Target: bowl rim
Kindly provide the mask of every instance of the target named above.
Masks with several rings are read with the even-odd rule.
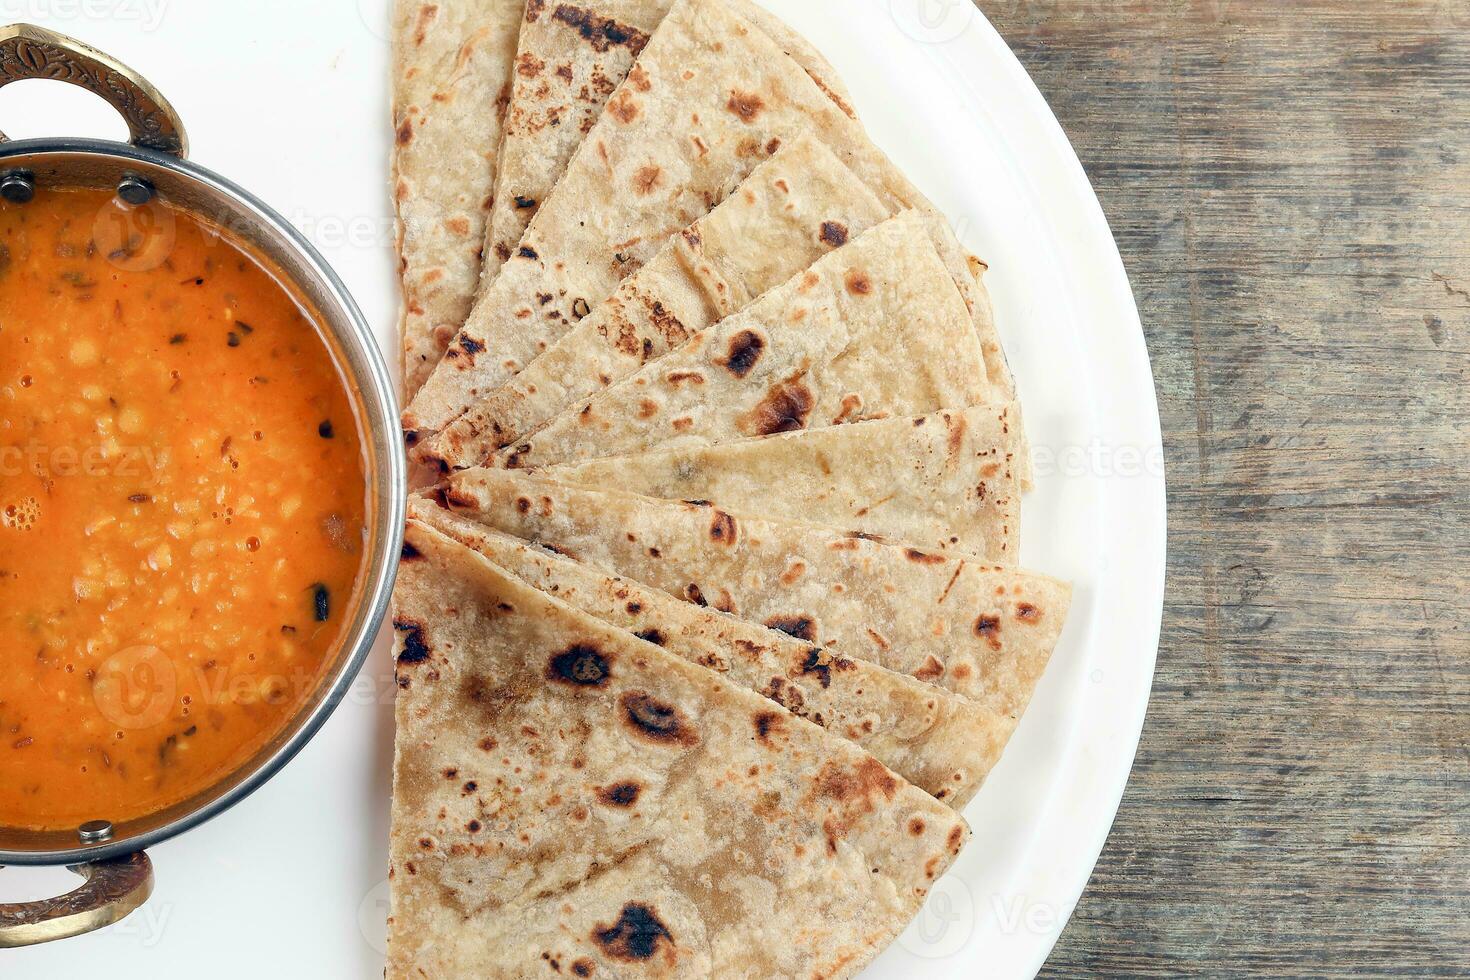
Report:
[[[338,648],[350,650],[329,682],[314,695],[315,703],[302,715],[283,743],[224,793],[155,828],[119,840],[54,850],[14,851],[0,849],[0,866],[71,866],[107,860],[145,850],[187,832],[235,807],[280,772],[318,733],[350,691],[375,644],[389,610],[401,552],[408,496],[406,451],[398,434],[399,403],[395,384],[372,329],[344,282],[308,238],[272,207],[240,185],[203,166],[172,155],[110,140],[64,137],[0,142],[0,172],[11,158],[42,154],[65,154],[147,164],[169,170],[242,207],[295,251],[303,269],[320,281],[323,296],[336,307],[334,319],[349,327],[345,332],[332,331],[338,342],[352,346],[363,360],[356,366],[339,361],[339,368],[357,385],[367,416],[365,442],[383,447],[365,480],[370,497],[386,480],[387,498],[375,501],[380,526],[359,578],[364,603],[359,625]],[[226,773],[214,786],[239,776],[245,765]]]

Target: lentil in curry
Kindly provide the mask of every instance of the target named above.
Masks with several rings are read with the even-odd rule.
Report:
[[[235,769],[279,733],[313,692],[341,634],[364,556],[366,485],[359,425],[338,368],[312,317],[265,264],[224,232],[159,202],[133,209],[105,191],[41,189],[29,204],[0,203],[0,826],[61,830],[91,819],[127,820],[187,799]]]

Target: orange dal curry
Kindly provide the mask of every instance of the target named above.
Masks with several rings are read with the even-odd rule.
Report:
[[[313,693],[342,631],[364,555],[366,484],[359,426],[338,369],[312,318],[265,264],[215,228],[160,203],[130,208],[107,191],[40,191],[29,205],[0,203],[0,826],[63,830],[94,819],[121,821],[155,812],[211,786],[268,743]]]

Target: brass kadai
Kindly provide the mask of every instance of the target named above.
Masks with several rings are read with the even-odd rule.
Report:
[[[0,29],[0,87],[19,80],[38,79],[61,81],[86,89],[108,101],[123,117],[129,129],[131,145],[182,158],[188,154],[187,137],[176,113],[160,92],[139,74],[102,52],[74,39],[32,25],[18,24]],[[9,140],[0,131],[0,142]]]
[[[151,895],[154,882],[152,865],[146,853],[138,852],[121,858],[70,867],[86,881],[81,887],[63,896],[37,902],[0,906],[0,948],[18,948],[78,936],[116,923],[143,905]]]
[[[64,832],[40,832],[0,826],[0,865],[67,866],[85,880],[69,895],[34,903],[0,906],[0,949],[26,946],[77,936],[115,923],[141,906],[153,892],[153,867],[143,850],[187,831],[232,807],[278,772],[315,734],[344,697],[368,654],[388,607],[402,541],[407,482],[394,385],[370,329],[343,283],[309,242],[282,217],[244,189],[186,159],[188,143],[180,118],[160,92],[128,67],[84,43],[35,26],[21,24],[0,28],[0,86],[24,79],[48,79],[76,85],[101,96],[121,114],[130,130],[130,143],[77,138],[12,141],[0,133],[0,197],[24,205],[41,186],[112,188],[127,203],[140,204],[155,198],[224,225],[274,261],[321,317],[325,338],[348,380],[367,432],[365,465],[369,476],[369,558],[341,645],[317,690],[285,729],[253,758],[200,795],[146,817],[116,824],[101,820]]]

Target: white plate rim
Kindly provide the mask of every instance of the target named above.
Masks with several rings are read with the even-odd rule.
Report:
[[[1011,132],[1055,168],[1047,188],[1053,192],[1047,216],[1073,270],[1090,269],[1091,293],[1110,296],[1110,303],[1092,311],[1098,334],[1116,342],[1108,372],[1119,380],[1114,390],[1094,389],[1115,424],[1111,436],[1116,445],[1159,447],[1162,461],[1162,427],[1150,357],[1132,286],[1104,210],[1073,146],[1033,79],[990,21],[979,12],[975,29],[964,35],[965,48],[941,48],[938,54],[959,71],[962,64],[989,66],[1005,76],[1018,101],[1000,110],[1016,116]],[[1127,567],[1115,568],[1115,582],[1128,583],[1134,594],[1111,607],[1116,618],[1144,630],[1092,660],[1098,670],[1121,672],[1131,681],[1107,698],[1094,698],[1082,723],[1084,733],[1114,744],[1113,767],[1092,785],[1075,784],[1075,792],[1051,813],[1056,816],[1076,809],[1108,814],[1085,836],[1040,832],[1064,853],[1061,863],[1072,870],[1057,887],[1068,897],[1067,914],[1030,945],[1029,975],[1039,973],[1087,886],[1109,836],[1135,762],[1152,690],[1162,626],[1168,551],[1166,477],[1159,471],[1128,495],[1115,492],[1117,512],[1133,541]],[[1015,949],[1016,959],[1026,957],[1026,949]]]
[[[1113,341],[1107,372],[1117,380],[1116,387],[1093,389],[1111,423],[1109,436],[1115,445],[1162,446],[1162,430],[1151,363],[1131,283],[1103,208],[1073,146],[1033,79],[990,21],[978,11],[974,27],[950,45],[933,46],[934,55],[961,77],[989,68],[992,77],[976,80],[980,85],[1004,78],[1004,90],[1017,98],[993,102],[1008,134],[1032,163],[1046,164],[1047,219],[1068,265],[1091,295],[1110,296],[1110,303],[1090,310],[1099,337]],[[1075,782],[1071,793],[1048,809],[1051,826],[1038,827],[1038,837],[1050,841],[1053,863],[1071,870],[1050,888],[1067,900],[1052,929],[997,936],[1015,948],[985,950],[992,966],[1009,961],[1034,976],[1044,965],[1090,880],[1118,812],[1137,753],[1152,688],[1162,623],[1167,557],[1167,506],[1165,478],[1161,472],[1130,496],[1115,493],[1115,515],[1125,519],[1133,540],[1115,580],[1130,583],[1135,594],[1111,606],[1115,619],[1144,629],[1135,638],[1090,659],[1095,670],[1125,675],[1128,682],[1091,701],[1080,725],[1082,739],[1113,743],[1112,768],[1091,783]],[[1071,813],[1107,814],[1086,834],[1076,834]]]
[[[995,928],[995,910],[979,910],[981,894],[973,894],[977,926],[969,942],[927,965],[925,976],[1031,978],[1041,970],[1087,886],[1111,830],[1136,758],[1152,688],[1162,623],[1167,557],[1167,504],[1161,423],[1150,359],[1132,287],[1102,206],[1068,137],[1025,68],[980,9],[967,21],[956,21],[954,8],[974,0],[862,0],[870,15],[833,23],[799,8],[804,0],[759,0],[765,6],[799,24],[819,49],[839,46],[835,35],[845,30],[881,35],[880,43],[919,51],[972,106],[982,105],[991,128],[1003,134],[1009,153],[1024,164],[1060,277],[1078,297],[1087,298],[1086,323],[1078,338],[1099,367],[1089,379],[1097,429],[1108,448],[1126,447],[1157,455],[1160,467],[1121,480],[1090,476],[1110,525],[1099,536],[1107,573],[1084,609],[1076,607],[1063,643],[1083,644],[1091,683],[1066,736],[1066,754],[1007,893],[1023,897],[1027,910],[1046,913],[1018,928]],[[873,972],[881,977],[910,975],[924,960],[904,957],[912,945],[881,957]],[[925,96],[887,66],[877,66],[896,103]],[[1026,375],[1017,369],[1023,406],[1029,414],[1040,406],[1026,399]],[[900,23],[916,11],[932,14],[914,27]],[[892,153],[900,151],[875,126],[875,139]],[[1106,609],[1108,632],[1102,632],[1095,613]],[[873,104],[857,97],[859,115],[866,116]],[[852,82],[851,66],[838,62],[837,69]],[[998,322],[1004,339],[1008,323]]]

